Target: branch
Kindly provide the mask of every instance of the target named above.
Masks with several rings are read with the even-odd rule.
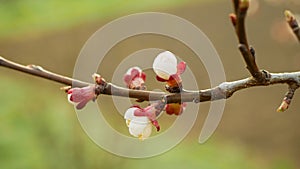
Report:
[[[109,83],[105,82],[100,85],[96,83],[96,88],[100,94],[134,98],[146,101],[153,100],[162,100],[167,103],[194,102],[194,103],[226,99],[232,96],[236,92],[240,90],[256,86],[267,86],[275,84],[288,84],[289,86],[293,85],[293,93],[300,85],[300,72],[294,72],[290,73],[270,73],[269,81],[259,82],[252,77],[235,81],[229,82],[224,82],[217,86],[213,88],[196,91],[187,91],[185,90],[181,93],[172,93],[172,94],[161,92],[147,91],[137,90],[133,90],[125,88]],[[46,70],[38,66],[28,65],[30,66],[24,66],[0,57],[0,66],[19,71],[53,81],[66,85],[77,87],[83,87],[91,84],[89,83],[63,76]],[[286,98],[290,99],[293,97],[288,97]]]
[[[254,48],[250,47],[247,38],[245,24],[245,20],[249,6],[249,0],[233,0],[234,11],[235,13],[234,14],[230,14],[230,18],[232,23],[235,28],[236,34],[238,38],[239,42],[239,46],[238,47],[244,59],[248,69],[250,73],[256,80],[261,81],[265,81],[267,75],[260,71],[256,63],[255,58],[255,53]]]
[[[0,66],[1,66],[16,70],[29,74],[47,79],[63,84],[68,85],[76,84],[76,86],[80,87],[87,86],[88,84],[88,83],[77,80],[71,78],[56,74],[52,72],[46,70],[39,66],[33,65],[29,65],[25,66],[8,60],[0,56]]]
[[[245,20],[248,8],[249,8],[249,0],[232,0],[234,9],[234,13],[229,15],[232,23],[235,28],[236,34],[238,38],[239,42],[238,47],[246,63],[248,69],[254,79],[260,83],[265,84],[272,81],[272,77],[275,74],[271,74],[264,70],[259,70],[255,60],[255,51],[253,47],[249,46],[247,39],[245,27]],[[281,112],[286,110],[289,106],[295,92],[299,87],[299,83],[295,82],[287,82],[289,89],[277,111]],[[286,19],[300,43],[300,29],[296,20],[293,14],[289,11],[285,11]]]
[[[292,82],[289,86],[288,92],[286,93],[284,98],[281,104],[277,110],[278,112],[282,112],[288,109],[289,106],[291,102],[295,92],[297,89],[298,87],[299,89],[299,85],[293,83]]]
[[[121,87],[111,83],[107,83],[101,76],[96,76],[95,79],[96,84],[92,84],[68,77],[57,74],[46,70],[39,66],[32,65],[24,66],[0,57],[0,66],[12,69],[43,78],[74,87],[84,87],[90,85],[95,85],[95,89],[94,93],[98,95],[100,94],[134,98],[138,99],[140,101],[150,101],[158,100],[164,103],[171,103],[192,102],[196,103],[230,98],[234,93],[240,90],[256,86],[267,86],[275,84],[287,84],[289,88],[284,98],[282,103],[276,111],[285,111],[289,106],[296,90],[300,87],[300,71],[289,73],[271,73],[259,69],[255,61],[255,49],[249,46],[247,39],[245,27],[245,19],[249,5],[249,0],[232,0],[235,14],[230,14],[230,18],[235,28],[239,43],[238,47],[247,65],[247,68],[253,77],[230,82],[224,82],[213,88],[196,91],[188,91],[183,89],[180,93],[170,93],[139,90],[134,90]],[[287,11],[285,13],[288,22],[300,42],[300,33],[298,24],[294,16],[291,12]]]
[[[300,30],[299,25],[294,15],[290,11],[286,10],[285,13],[286,20],[288,23],[290,27],[293,31],[299,42],[300,42]]]

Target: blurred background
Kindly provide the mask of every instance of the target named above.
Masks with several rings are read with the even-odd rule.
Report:
[[[210,103],[201,103],[198,118],[190,133],[178,146],[163,154],[155,157],[144,159],[129,159],[116,156],[99,148],[82,130],[72,105],[68,104],[65,93],[58,89],[63,85],[3,68],[0,69],[0,169],[34,168],[94,168],[98,169],[115,168],[123,169],[128,168],[203,168],[208,169],[245,168],[291,169],[300,167],[300,139],[299,124],[300,94],[296,93],[290,109],[283,113],[277,113],[276,109],[281,102],[287,90],[287,86],[281,85],[252,88],[238,92],[231,98],[227,100],[224,114],[221,123],[212,137],[204,144],[198,144],[198,137],[209,108]],[[26,65],[31,63],[42,66],[47,69],[64,75],[71,76],[78,55],[85,42],[93,33],[107,23],[122,16],[139,12],[165,12],[179,16],[191,22],[201,29],[211,40],[218,52],[224,65],[228,82],[249,76],[244,63],[237,49],[237,40],[227,15],[233,11],[231,1],[219,0],[172,0],[158,1],[144,0],[140,1],[134,0],[122,1],[118,0],[104,1],[81,0],[73,1],[67,0],[63,1],[55,0],[40,1],[26,0],[0,0],[0,55],[6,58]],[[260,68],[273,72],[298,71],[300,66],[300,50],[299,45],[285,22],[283,14],[285,9],[289,9],[296,13],[300,13],[300,4],[298,0],[252,0],[248,18],[246,22],[249,41],[255,47],[257,55],[257,61]],[[110,58],[117,58],[121,60],[135,51],[146,48],[159,48],[168,49],[177,55],[184,58],[197,77],[198,86],[202,89],[210,87],[207,74],[201,62],[191,59],[194,54],[183,44],[173,39],[154,35],[144,35],[127,39],[116,45],[107,55],[99,71],[107,80],[111,80],[111,75],[114,69],[119,63],[112,62]],[[110,98],[102,95],[99,102],[108,113],[104,116],[112,125],[128,134],[127,127],[118,124],[125,124],[123,118],[115,110]],[[149,86],[163,89],[163,84],[154,83],[154,78],[150,76],[152,72],[148,72]],[[174,121],[174,117],[162,117],[161,124],[167,126]]]

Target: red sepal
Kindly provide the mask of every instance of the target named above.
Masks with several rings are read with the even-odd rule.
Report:
[[[186,67],[186,63],[182,61],[183,62],[180,62],[177,66],[177,74],[179,74],[179,75],[183,73],[185,71]]]
[[[169,80],[166,80],[158,76],[156,76],[156,80],[160,81],[161,82],[165,82]]]

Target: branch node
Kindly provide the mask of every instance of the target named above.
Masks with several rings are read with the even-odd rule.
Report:
[[[238,47],[240,51],[243,55],[248,53],[246,52],[248,51],[246,45],[242,44],[239,44]]]
[[[193,98],[193,102],[195,103],[199,103],[200,102],[199,98]]]
[[[255,60],[255,54],[256,54],[255,50],[251,45],[250,48],[250,52],[252,55]]]
[[[100,95],[100,94],[105,92],[107,85],[103,85],[105,84],[101,85],[95,84],[95,93],[97,96]]]
[[[182,86],[173,86],[165,85],[166,92],[167,91],[171,93],[180,93],[182,90]]]
[[[28,68],[42,72],[45,71],[41,66],[31,64],[26,66],[28,67]]]
[[[261,72],[263,76],[263,79],[265,80],[263,80],[265,83],[270,81],[271,77],[271,74],[266,70],[262,70]]]
[[[97,96],[101,94],[102,93],[104,93],[107,88],[108,84],[105,80],[106,79],[102,78],[99,74],[94,73],[92,76],[93,77],[96,84],[95,85],[95,93]]]
[[[167,103],[167,96],[165,95],[163,96],[162,97],[161,102],[165,104]]]

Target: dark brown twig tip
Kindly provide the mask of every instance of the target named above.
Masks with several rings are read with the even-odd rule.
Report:
[[[230,16],[229,17],[234,27],[235,26],[236,26],[237,21],[237,17],[236,14],[232,13],[228,15]]]

